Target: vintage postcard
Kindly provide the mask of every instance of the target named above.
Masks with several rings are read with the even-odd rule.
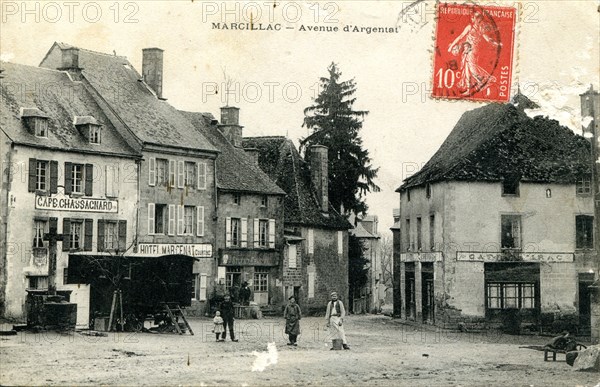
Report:
[[[459,385],[597,385],[600,368],[600,22],[598,1],[520,0],[409,1],[263,0],[82,0],[0,0],[0,385],[370,386]]]

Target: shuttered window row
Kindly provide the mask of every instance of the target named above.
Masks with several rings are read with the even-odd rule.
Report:
[[[149,186],[166,186],[172,188],[194,188],[200,190],[205,190],[207,185],[207,166],[206,162],[192,162],[161,159],[150,157],[148,161],[148,181]]]
[[[29,158],[28,185],[28,191],[33,192],[40,191],[49,192],[52,194],[57,193],[58,181],[58,163],[54,161],[39,160],[34,158]],[[64,186],[65,194],[69,194],[74,193],[89,196],[93,196],[93,189],[94,173],[92,164],[84,164],[65,162],[64,167]]]
[[[92,251],[93,247],[94,223],[93,219],[69,218],[63,218],[63,233],[62,250],[66,251],[76,250],[80,251]],[[122,252],[126,251],[127,247],[126,235],[127,229],[127,221],[123,220],[98,220],[97,225],[97,252],[118,250]]]
[[[253,224],[252,235],[252,248],[264,248],[275,249],[275,243],[276,223],[274,219],[242,218],[226,217],[226,247],[236,247],[245,248],[250,247],[248,223]]]
[[[204,236],[205,228],[205,213],[204,206],[190,206],[154,203],[148,203],[147,212],[147,229],[149,235],[161,234],[168,235],[189,235]]]

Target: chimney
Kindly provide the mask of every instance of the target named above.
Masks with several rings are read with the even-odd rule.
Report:
[[[321,207],[322,212],[327,213],[329,212],[328,203],[328,148],[321,145],[314,145],[309,148],[309,158],[311,174],[311,178],[314,186],[316,189],[317,198]]]
[[[259,163],[259,150],[256,148],[244,148],[244,150],[249,157],[253,160],[256,165],[260,164]]]
[[[79,66],[79,49],[75,47],[70,47],[62,49],[62,57],[61,66],[58,70],[66,71],[71,75],[72,79],[77,81],[81,80],[81,69]]]
[[[162,94],[163,62],[163,50],[159,48],[143,48],[142,75],[144,81],[156,94],[159,99],[163,99]]]
[[[239,126],[239,108],[231,106],[221,107],[221,122],[218,126],[219,129],[230,143],[236,147],[242,148],[242,132],[243,126]]]

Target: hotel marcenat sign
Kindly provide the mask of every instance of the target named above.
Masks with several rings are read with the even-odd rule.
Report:
[[[80,198],[74,198],[62,195],[51,197],[53,196],[35,195],[35,208],[45,210],[69,211],[80,212],[90,212],[113,213],[118,213],[118,201],[112,200],[98,199],[82,197]]]
[[[172,244],[150,243],[141,243],[137,245],[137,250],[133,255],[140,256],[151,256],[174,255],[185,255],[197,258],[208,258],[212,257],[212,244],[207,243],[203,244]]]

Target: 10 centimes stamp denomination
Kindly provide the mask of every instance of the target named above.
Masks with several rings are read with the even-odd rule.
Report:
[[[438,5],[433,72],[432,96],[438,98],[496,102],[507,102],[510,97],[515,29],[516,9],[512,7],[503,7],[472,4],[453,4],[443,3]]]

